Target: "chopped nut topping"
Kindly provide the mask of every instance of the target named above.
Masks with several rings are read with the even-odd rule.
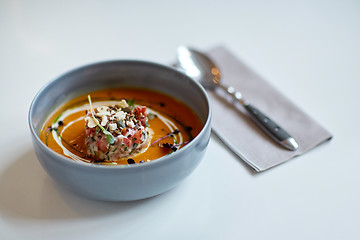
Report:
[[[105,106],[103,106],[96,108],[97,112],[96,110],[95,116],[100,117],[106,116],[110,116],[112,114],[109,112],[109,108]]]
[[[93,128],[97,126],[97,125],[93,118],[89,116],[86,116],[85,118],[85,122],[87,122],[87,126],[90,128]]]
[[[129,107],[128,102],[127,104],[126,99],[125,101],[124,99],[120,101],[119,104],[120,107],[123,108]]]
[[[126,125],[131,128],[132,128],[136,125],[132,122],[134,121],[126,121]]]
[[[102,117],[101,124],[102,126],[106,126],[106,125],[108,121],[108,120],[107,116],[103,115]]]
[[[109,126],[109,130],[112,131],[116,130],[117,128],[117,124],[115,123],[110,123]]]
[[[117,112],[112,116],[110,120],[124,120],[126,116],[126,113],[122,111],[119,111]]]

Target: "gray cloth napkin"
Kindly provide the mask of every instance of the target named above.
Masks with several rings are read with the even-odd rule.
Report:
[[[224,47],[217,47],[207,52],[208,56],[217,64],[221,72],[221,80],[223,84],[234,87],[237,90],[241,91],[246,99],[256,107],[267,115],[277,123],[291,135],[295,138],[300,147],[295,151],[289,151],[280,146],[258,128],[247,115],[245,110],[239,103],[235,108],[233,103],[219,88],[215,91],[207,90],[210,99],[213,112],[212,124],[212,128],[218,137],[237,155],[257,172],[263,171],[286,161],[294,157],[302,154],[321,143],[332,138],[331,134],[318,123],[311,118],[285,97],[267,82],[234,56]]]

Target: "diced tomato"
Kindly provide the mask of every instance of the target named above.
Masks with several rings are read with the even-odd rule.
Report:
[[[92,136],[93,136],[95,132],[95,128],[87,128],[87,135]]]
[[[141,143],[142,139],[141,141],[142,133],[142,131],[140,130],[136,132],[135,133],[132,137],[133,142],[138,144]]]
[[[100,151],[106,152],[108,149],[108,144],[106,140],[106,138],[104,138],[100,139],[97,143],[97,146]]]
[[[140,106],[135,109],[138,120],[141,122],[142,126],[145,126],[146,124],[146,120],[147,116],[146,111],[146,106]]]
[[[126,138],[123,138],[121,139],[122,143],[123,143],[127,146],[125,147],[130,147],[131,145],[131,141],[130,140]]]

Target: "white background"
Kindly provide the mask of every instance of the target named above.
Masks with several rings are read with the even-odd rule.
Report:
[[[0,239],[235,239],[359,239],[360,207],[360,153],[359,149],[360,97],[360,1],[316,1],[312,0],[292,1],[189,1],[82,1],[8,1],[0,0],[0,130]],[[299,157],[259,174],[254,174],[213,135],[207,153],[197,170],[178,187],[157,197],[136,202],[116,203],[93,201],[71,193],[54,183],[39,164],[33,152],[27,120],[27,112],[32,99],[42,86],[66,71],[88,63],[112,59],[142,59],[166,64],[175,60],[176,47],[183,44],[206,50],[220,44],[224,45],[331,132],[335,136],[332,140]]]

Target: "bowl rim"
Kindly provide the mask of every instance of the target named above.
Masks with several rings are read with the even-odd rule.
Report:
[[[32,137],[39,144],[42,149],[59,161],[72,166],[82,168],[112,170],[118,170],[131,171],[131,169],[148,168],[152,166],[160,165],[164,164],[175,155],[179,155],[187,149],[198,142],[202,135],[206,135],[205,131],[209,128],[211,128],[212,110],[209,99],[205,89],[200,83],[174,67],[150,61],[142,60],[125,59],[121,60],[116,60],[100,61],[79,66],[70,70],[47,82],[36,94],[32,100],[28,112],[28,123]],[[43,92],[56,82],[67,76],[91,67],[110,64],[112,63],[129,64],[141,64],[150,65],[150,66],[163,69],[167,71],[173,71],[188,79],[197,86],[205,98],[208,112],[204,123],[200,132],[186,145],[180,149],[180,150],[151,161],[139,164],[107,165],[87,163],[80,161],[76,161],[68,157],[62,155],[52,150],[42,142],[35,130],[32,120],[34,106]]]

